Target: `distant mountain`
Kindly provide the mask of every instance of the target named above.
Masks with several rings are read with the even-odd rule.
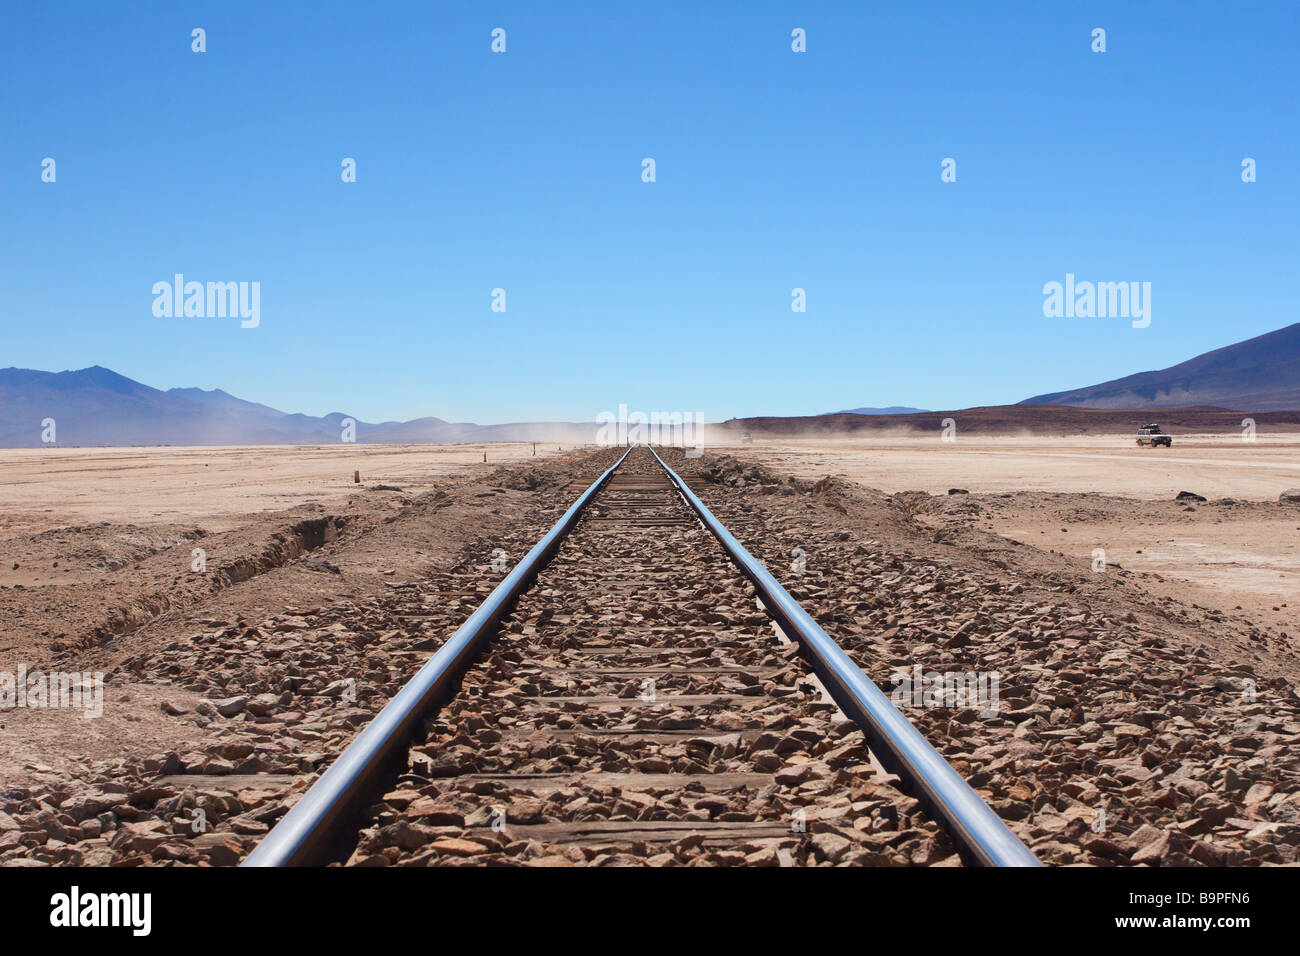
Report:
[[[752,440],[814,439],[833,438],[887,439],[902,435],[925,437],[938,444],[945,429],[955,422],[958,436],[975,437],[1045,435],[1090,435],[1121,439],[1128,446],[1137,427],[1154,417],[1141,410],[1118,410],[1020,404],[961,409],[894,416],[842,413],[803,417],[764,417],[731,419],[711,426],[708,438],[713,445],[743,442],[746,435]],[[1234,438],[1240,434],[1243,412],[1209,407],[1177,408],[1160,412],[1158,420],[1162,428],[1173,435],[1200,434],[1220,434]],[[1293,410],[1252,413],[1260,429],[1270,433],[1300,433],[1300,409]]]
[[[236,409],[287,418],[286,414],[268,406],[239,399],[219,389],[206,390],[198,388],[190,387],[188,388],[172,388],[167,390],[167,394],[177,396],[217,408]]]
[[[238,398],[218,389],[176,388],[164,391],[146,385],[99,366],[72,371],[54,372],[14,368],[0,369],[0,447],[40,447],[45,420],[54,419],[57,445],[160,445],[328,444],[341,441],[344,418],[354,418],[357,442],[390,443],[509,441],[553,441],[570,444],[594,442],[599,425],[595,423],[525,423],[483,426],[425,417],[406,422],[368,423],[338,411],[320,417],[286,412]]]
[[[931,410],[902,406],[891,406],[882,408],[870,407],[862,407],[834,412],[829,414],[888,415],[923,413]]]
[[[1243,412],[1278,411],[1300,409],[1300,322],[1288,327],[1196,356],[1192,359],[1159,371],[1147,371],[1084,388],[1035,396],[1018,403],[1024,405],[1059,405],[1103,409],[1171,408],[1198,406],[1215,406]]]

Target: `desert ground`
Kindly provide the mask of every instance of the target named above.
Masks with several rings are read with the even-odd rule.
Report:
[[[91,721],[65,709],[12,709],[1,712],[0,787],[12,788],[0,809],[0,863],[234,862],[275,817],[278,794],[215,795],[213,806],[254,808],[232,818],[228,843],[178,844],[168,817],[191,796],[151,782],[160,773],[240,774],[319,770],[487,592],[495,549],[516,561],[607,462],[593,448],[492,444],[436,446],[66,449],[0,451],[0,671],[71,670],[108,675],[103,716]],[[1129,634],[1195,656],[1199,673],[1253,674],[1292,703],[1300,672],[1300,505],[1279,503],[1279,494],[1300,485],[1300,435],[1261,435],[1253,444],[1222,436],[1177,437],[1173,449],[1137,448],[1129,436],[936,440],[911,437],[749,443],[708,449],[701,465],[716,484],[711,506],[729,523],[761,503],[778,535],[746,544],[777,573],[794,544],[824,558],[817,589],[795,595],[843,624],[870,671],[872,641],[901,659],[908,637],[892,625],[878,641],[871,620],[844,618],[835,596],[867,589],[861,564],[879,553],[919,579],[918,595],[946,575],[993,581],[983,603],[1016,599],[1021,621],[1055,601],[1052,621],[1100,623],[1096,636],[1119,641],[1106,659],[1118,660]],[[441,595],[412,641],[390,605],[416,587]],[[364,707],[338,710],[336,677],[363,673],[375,681]],[[1234,809],[1237,837],[1259,824],[1257,805]],[[1229,841],[1213,861],[1243,860],[1253,844]],[[962,607],[940,598],[928,633]],[[1056,863],[1078,859],[1082,849],[1049,841]],[[285,662],[299,653],[311,662],[313,678]],[[47,806],[76,807],[53,818]],[[1207,500],[1175,500],[1185,490]],[[880,607],[878,595],[854,606]]]
[[[541,461],[562,454],[556,445],[491,444],[0,449],[0,621],[0,672],[35,671],[61,658],[64,670],[109,672],[138,644],[146,647],[208,615],[229,611],[249,618],[295,605],[348,598],[421,573],[461,545],[464,536],[501,520],[502,507],[476,507],[437,493],[497,472],[504,465]],[[87,720],[65,710],[0,710],[7,746],[0,754],[0,784],[30,780],[33,773],[74,772],[87,757],[150,750],[175,741],[175,721],[159,711],[160,689],[145,682],[121,693],[101,719]],[[387,531],[382,547],[367,542],[350,549],[346,561],[313,561],[310,553],[345,530],[364,539],[377,524]],[[415,498],[428,495],[439,518],[436,530],[426,523],[428,509],[410,509]],[[394,516],[414,510],[422,518],[394,523]],[[204,554],[204,571],[195,571],[196,548]]]
[[[1190,489],[1210,498],[1226,497],[1275,502],[1279,491],[1300,484],[1300,433],[1284,435],[1257,435],[1254,443],[1220,435],[1176,436],[1174,448],[1138,448],[1131,436],[1073,437],[957,438],[950,443],[937,438],[900,437],[866,441],[790,441],[718,446],[714,451],[756,458],[802,477],[838,476],[891,493],[910,489],[944,495],[950,487],[962,487],[975,494],[1033,491],[1112,495],[1143,500],[1163,500]]]
[[[1257,435],[1252,443],[1224,435],[1177,436],[1173,448],[1141,448],[1129,436],[964,438],[945,443],[938,438],[896,437],[862,441],[760,442],[716,449],[804,478],[836,477],[891,494],[916,491],[944,497],[953,488],[971,493],[925,509],[926,519],[937,526],[972,521],[987,531],[1068,556],[1088,568],[1099,548],[1108,563],[1140,573],[1155,598],[1174,595],[1224,611],[1242,609],[1273,625],[1300,633],[1300,508],[1279,508],[1278,495],[1300,485],[1300,434]],[[1184,490],[1207,498],[1207,503],[1175,501]]]
[[[527,443],[491,443],[487,444],[200,447],[165,447],[0,449],[4,505],[0,520],[0,540],[42,532],[53,528],[107,521],[117,524],[151,525],[179,521],[194,523],[212,533],[242,526],[255,516],[301,504],[340,499],[358,491],[353,477],[359,474],[362,484],[399,483],[418,493],[445,476],[470,473],[488,467],[556,454],[558,446]]]

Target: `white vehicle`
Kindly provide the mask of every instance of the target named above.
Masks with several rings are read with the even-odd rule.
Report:
[[[1153,447],[1165,446],[1170,448],[1172,444],[1172,437],[1162,431],[1158,424],[1152,423],[1139,427],[1137,434],[1136,443],[1140,446],[1149,445]]]

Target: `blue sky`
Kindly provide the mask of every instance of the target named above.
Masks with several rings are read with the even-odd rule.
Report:
[[[4,364],[56,370],[100,364],[152,385],[216,387],[293,412],[345,411],[368,421],[432,415],[458,421],[585,420],[617,407],[702,411],[709,420],[752,414],[809,414],[862,405],[908,404],[939,409],[1003,403],[1169,364],[1294,322],[1300,177],[1300,7],[1294,4],[426,3],[55,3],[6,3],[0,14],[0,276]],[[1152,282],[1152,325],[1134,330],[1126,319],[1044,318],[1042,286],[1070,272],[1089,280]],[[261,326],[220,318],[155,318],[151,287],[178,272],[193,280],[261,282]],[[357,159],[357,183],[340,182],[342,158]],[[1258,182],[1241,182],[1242,157],[1257,160]],[[207,53],[191,52],[191,28],[206,29]],[[790,311],[792,288],[806,289],[807,313]],[[957,160],[957,182],[939,181],[943,158]],[[807,30],[807,53],[790,51],[793,28]],[[42,158],[56,159],[57,182],[41,182]],[[507,53],[490,51],[494,27],[506,29]],[[641,182],[642,158],[655,158],[657,182]],[[1093,28],[1106,29],[1106,53],[1090,51]],[[489,308],[496,287],[506,289],[506,313]]]

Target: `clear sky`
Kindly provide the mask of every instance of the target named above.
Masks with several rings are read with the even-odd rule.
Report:
[[[0,281],[4,336],[0,364],[55,370],[100,364],[156,387],[211,386],[292,412],[343,411],[371,421],[433,415],[455,421],[591,420],[603,409],[701,410],[709,420],[749,414],[810,414],[863,405],[905,404],[938,409],[1004,403],[1169,364],[1295,322],[1300,201],[1300,3],[561,3],[52,3],[0,6]],[[189,280],[261,282],[261,323],[252,330],[229,318],[155,318],[151,286],[180,272]],[[1151,282],[1151,325],[1142,330],[1121,318],[1044,318],[1042,286],[1069,273],[1082,280]],[[357,160],[357,183],[341,182],[342,158]],[[1241,182],[1242,158],[1256,159],[1258,182]],[[806,289],[807,312],[791,312],[792,288]],[[192,28],[206,29],[206,53],[191,52]],[[944,158],[956,159],[957,182],[940,182]],[[792,52],[792,29],[806,30],[807,53]],[[491,311],[493,288],[506,289],[506,313]],[[56,159],[56,182],[41,182],[43,158]],[[1106,53],[1091,52],[1095,27],[1106,29]],[[656,160],[656,183],[641,181],[644,157]],[[496,27],[506,29],[506,53],[491,52]]]

